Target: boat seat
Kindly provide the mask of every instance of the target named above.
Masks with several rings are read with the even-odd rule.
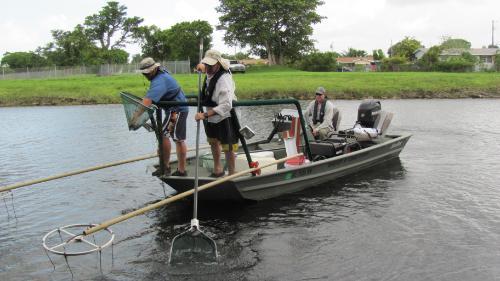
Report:
[[[391,122],[393,117],[393,113],[384,111],[380,111],[378,116],[374,123],[374,128],[378,130],[377,131],[379,135],[384,136],[386,133]]]
[[[353,128],[352,131],[357,140],[363,142],[368,142],[372,141],[380,136],[384,136],[386,133],[391,122],[393,117],[393,113],[388,112],[384,111],[379,111],[379,112],[374,122],[373,127],[363,127],[360,123],[356,123]]]
[[[332,120],[332,124],[334,131],[338,131],[339,129],[340,122],[341,120],[341,116],[340,111],[336,108],[334,108],[334,111]]]
[[[322,141],[314,141],[310,142],[311,153],[313,156],[314,161],[323,159],[333,157],[347,153],[361,149],[360,145],[355,138],[346,136],[336,135]]]

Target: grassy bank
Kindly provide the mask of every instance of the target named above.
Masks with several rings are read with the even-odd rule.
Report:
[[[358,99],[367,97],[380,98],[453,98],[476,97],[500,97],[500,74],[496,73],[418,73],[414,72],[398,73],[342,73],[330,72],[324,73],[299,71],[285,68],[270,68],[266,67],[250,69],[246,74],[234,74],[237,87],[237,95],[240,99],[293,97],[303,99],[312,99],[314,90],[318,85],[326,88],[330,98],[345,99]],[[121,75],[107,77],[85,76],[55,79],[11,80],[0,80],[0,106],[33,105],[87,104],[120,103],[118,92],[125,91],[142,96],[150,83],[140,75]],[[197,89],[197,74],[192,74],[174,75],[186,93],[195,93]]]

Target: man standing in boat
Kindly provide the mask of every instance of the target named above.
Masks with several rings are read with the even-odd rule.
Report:
[[[235,174],[235,156],[234,152],[238,149],[238,135],[231,116],[232,106],[232,102],[236,100],[235,91],[235,85],[229,70],[229,61],[222,58],[220,52],[213,50],[208,50],[197,68],[199,70],[206,73],[202,91],[202,101],[206,106],[206,113],[198,112],[195,116],[195,120],[208,120],[204,122],[206,135],[212,151],[214,163],[214,170],[210,177],[219,177],[224,176],[224,171],[220,160],[221,150],[224,152],[229,174]]]
[[[186,138],[186,122],[189,110],[187,106],[177,106],[164,108],[165,118],[163,122],[163,160],[165,171],[156,171],[152,174],[156,176],[162,175],[167,176],[187,176],[186,165],[186,161],[187,147],[185,142]],[[150,86],[143,100],[144,105],[149,106],[160,101],[186,101],[186,98],[181,88],[176,81],[165,68],[148,56],[140,62],[140,71],[150,82]],[[171,146],[170,138],[173,139],[176,145],[176,150],[178,162],[178,170],[171,174],[170,162]]]
[[[308,120],[308,124],[315,139],[323,140],[328,138],[334,131],[339,129],[333,126],[337,126],[338,121],[336,121],[340,119],[340,113],[327,98],[325,94],[326,92],[323,87],[317,87],[315,94],[315,100],[310,103],[307,108],[305,115]]]

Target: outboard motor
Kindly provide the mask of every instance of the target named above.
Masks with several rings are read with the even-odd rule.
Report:
[[[360,105],[358,109],[357,123],[366,128],[373,128],[376,120],[381,110],[381,105],[380,101],[376,100],[364,100]]]

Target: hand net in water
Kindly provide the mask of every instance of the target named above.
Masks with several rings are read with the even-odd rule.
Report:
[[[120,93],[125,112],[126,117],[129,130],[137,130],[153,117],[153,114],[157,108],[154,104],[149,107],[142,104],[142,98],[136,96],[132,94],[124,92]],[[133,118],[136,112],[143,112],[135,120],[133,123]]]

